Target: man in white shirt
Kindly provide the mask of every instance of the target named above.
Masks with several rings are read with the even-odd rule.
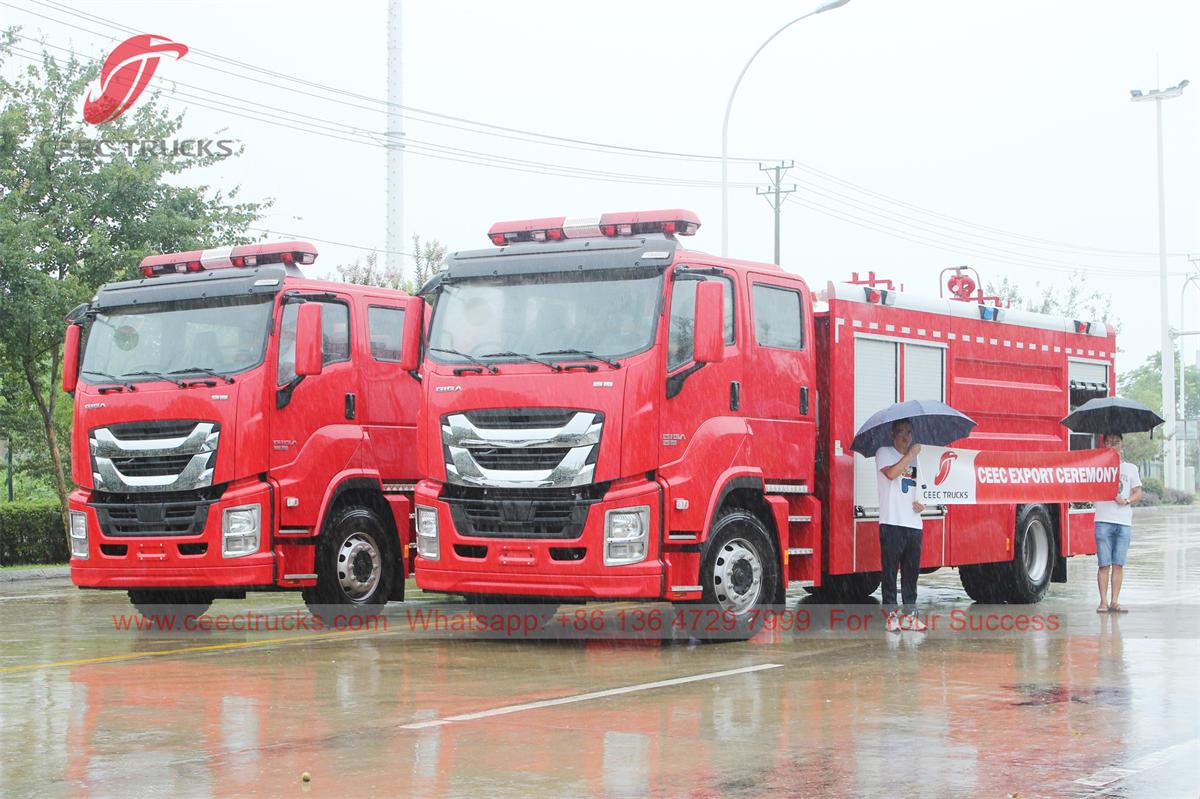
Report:
[[[876,460],[879,501],[882,601],[887,617],[886,625],[889,632],[897,632],[903,629],[924,630],[926,626],[915,613],[923,524],[921,514],[926,507],[917,500],[916,460],[921,446],[914,442],[912,425],[909,420],[900,420],[892,424],[892,446],[879,448],[875,455]],[[896,608],[896,571],[900,570],[903,613]]]
[[[1119,471],[1119,488],[1116,497],[1110,501],[1099,501],[1095,503],[1095,531],[1097,555],[1099,568],[1097,578],[1100,600],[1097,612],[1125,612],[1118,600],[1123,578],[1123,570],[1132,532],[1132,505],[1141,498],[1142,492],[1139,472],[1136,465],[1122,460]],[[1120,434],[1104,435],[1103,446],[1114,449],[1120,456],[1124,440]],[[1108,593],[1111,581],[1111,599]]]

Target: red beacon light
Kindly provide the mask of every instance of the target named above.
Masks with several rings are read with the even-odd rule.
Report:
[[[314,244],[302,241],[289,241],[236,246],[148,256],[140,262],[139,267],[143,276],[148,278],[172,274],[207,271],[225,268],[245,268],[277,263],[290,267],[314,264],[318,254]]]
[[[489,240],[498,247],[516,243],[556,241],[567,239],[598,237],[612,238],[659,233],[665,235],[694,235],[701,223],[694,212],[681,209],[652,211],[612,213],[589,219],[571,219],[560,217],[494,223],[488,233]]]

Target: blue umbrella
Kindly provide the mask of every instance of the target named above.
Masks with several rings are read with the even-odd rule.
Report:
[[[874,457],[879,448],[892,445],[892,426],[894,422],[907,419],[912,423],[915,443],[943,446],[968,436],[976,424],[972,419],[940,401],[924,400],[910,400],[894,404],[872,415],[860,428],[852,443],[852,450],[868,457]]]

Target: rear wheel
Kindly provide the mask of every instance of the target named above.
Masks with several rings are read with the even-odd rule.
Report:
[[[167,589],[130,589],[128,593],[129,600],[142,616],[148,618],[174,618],[176,623],[182,623],[188,616],[197,617],[202,616],[209,608],[214,600],[214,593],[196,589],[175,590]]]
[[[822,585],[810,591],[816,601],[842,603],[861,602],[871,595],[881,586],[881,576],[879,572],[865,573],[827,575],[822,578]]]
[[[1049,586],[1054,564],[1054,537],[1052,524],[1046,509],[1040,505],[1030,505],[1019,508],[1014,536],[1014,557],[1010,564],[1006,564],[1008,573],[1007,588],[1003,596],[1008,602],[1024,604],[1037,603],[1045,596]]]
[[[317,586],[304,592],[304,598],[311,610],[318,606],[337,606],[341,608],[376,608],[385,604],[391,594],[396,571],[394,549],[389,534],[374,510],[365,506],[348,506],[336,511],[323,532],[316,554]]]

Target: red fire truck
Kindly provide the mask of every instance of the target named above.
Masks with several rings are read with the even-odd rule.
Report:
[[[736,615],[783,599],[790,585],[844,599],[867,595],[879,585],[878,502],[873,462],[850,451],[856,426],[879,409],[902,399],[943,399],[979,422],[965,447],[1017,451],[1067,450],[1072,442],[1059,421],[1076,404],[1110,391],[1115,342],[1110,326],[1019,311],[982,296],[969,273],[954,273],[949,298],[910,295],[873,276],[813,293],[801,277],[773,266],[683,250],[676,237],[695,233],[700,221],[686,210],[609,214],[590,220],[551,218],[496,224],[488,235],[497,249],[453,253],[422,294],[433,307],[424,362],[419,451],[423,478],[416,488],[416,579],[420,587],[489,602],[499,598],[608,599],[629,598],[708,602]],[[1065,557],[1092,551],[1092,512],[1062,504],[931,507],[925,512],[922,568],[958,567],[968,593],[979,601],[1039,601],[1051,581],[1065,581]]]
[[[421,389],[409,372],[416,367],[421,315],[404,292],[305,279],[297,267],[314,263],[318,251],[308,242],[292,241],[150,256],[140,262],[141,278],[107,285],[68,318],[62,388],[73,393],[72,476],[77,487],[70,497],[71,576],[79,587],[125,590],[142,612],[180,603],[200,612],[217,597],[242,597],[247,590],[302,589],[309,604],[374,605],[401,596],[409,562],[411,494],[416,478],[415,425]]]

